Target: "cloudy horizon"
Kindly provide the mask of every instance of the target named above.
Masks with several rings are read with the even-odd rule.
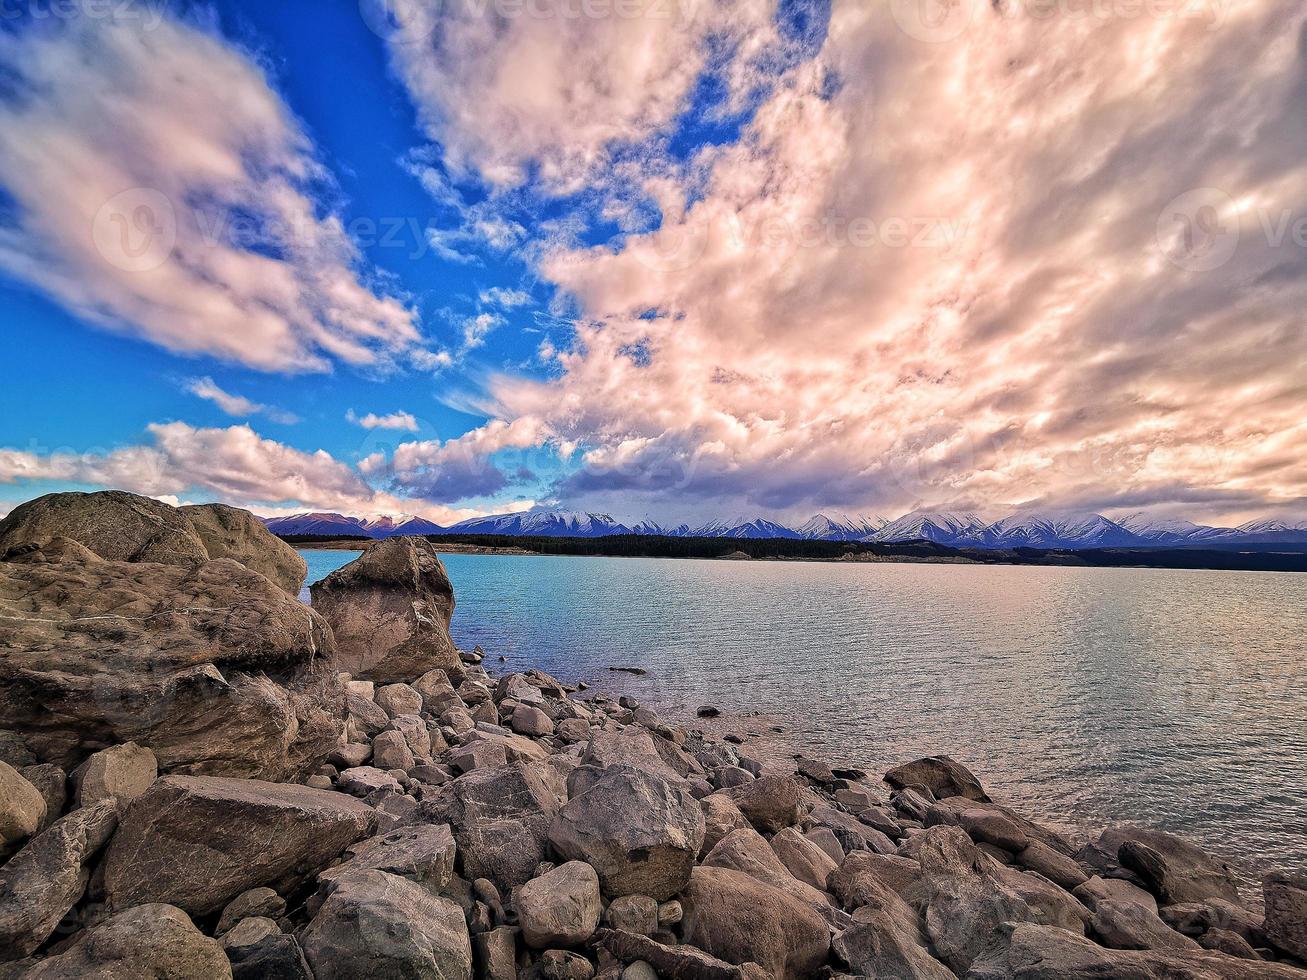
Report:
[[[1307,31],[1302,8],[1266,0],[855,2],[805,0],[373,0],[333,5],[130,2],[33,9],[0,22],[0,285],[11,371],[0,416],[0,512],[50,490],[116,487],[175,501],[225,500],[271,517],[305,510],[416,515],[440,522],[543,507],[690,523],[739,514],[796,523],[822,511],[895,517],[912,511],[1140,513],[1230,527],[1258,517],[1307,522],[1307,154]]]

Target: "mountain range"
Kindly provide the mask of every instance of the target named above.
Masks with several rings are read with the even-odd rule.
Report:
[[[893,520],[820,514],[793,528],[766,519],[741,517],[698,525],[665,526],[646,520],[628,526],[605,514],[551,511],[530,512],[474,518],[446,528],[419,517],[354,518],[332,513],[307,513],[263,520],[270,530],[281,535],[364,536],[378,539],[398,535],[468,534],[564,537],[599,537],[631,534],[688,537],[894,542],[925,540],[950,547],[1060,549],[1222,546],[1257,543],[1307,544],[1307,523],[1294,525],[1272,520],[1251,521],[1236,528],[1211,527],[1180,520],[1149,520],[1138,514],[1115,520],[1093,513],[1022,513],[989,523],[974,514],[915,512]]]

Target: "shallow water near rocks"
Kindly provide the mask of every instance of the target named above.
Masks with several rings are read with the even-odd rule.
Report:
[[[443,555],[456,590],[453,636],[461,647],[483,646],[491,669],[537,666],[568,682],[584,681],[610,693],[631,693],[669,711],[687,713],[708,702],[734,713],[763,712],[787,718],[793,743],[831,762],[878,772],[925,754],[948,753],[974,769],[996,799],[1073,829],[1132,822],[1180,833],[1243,867],[1245,873],[1307,867],[1307,575],[1213,571],[495,556]],[[305,551],[312,582],[355,557],[353,552]],[[645,677],[609,672],[609,666],[643,667]]]

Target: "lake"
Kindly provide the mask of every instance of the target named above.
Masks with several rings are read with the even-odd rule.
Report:
[[[697,704],[782,715],[797,746],[830,761],[881,773],[894,764],[929,754],[949,754],[973,768],[997,800],[1070,828],[1134,822],[1179,833],[1254,870],[1307,866],[1307,574],[911,564],[868,564],[455,555],[442,556],[456,589],[453,637],[463,649],[483,645],[493,667],[539,667],[568,682],[585,681],[612,693],[632,693],[671,712],[692,712]],[[312,582],[355,554],[306,551]],[[609,673],[612,664],[645,667],[645,678]]]

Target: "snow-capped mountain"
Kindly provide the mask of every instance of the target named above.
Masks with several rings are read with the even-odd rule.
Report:
[[[1290,525],[1278,520],[1249,521],[1235,530],[1241,538],[1250,542],[1287,543],[1300,543],[1307,542],[1307,524]]]
[[[878,531],[885,523],[884,519],[876,518],[854,517],[846,515],[835,515],[817,514],[795,529],[800,537],[811,540],[852,541],[862,539]]]
[[[1044,549],[1057,548],[1101,548],[1138,546],[1146,544],[1145,540],[1119,524],[1099,514],[1019,514],[997,521],[984,530],[982,543],[990,547],[1003,548],[1023,547]]]
[[[475,518],[460,522],[447,529],[450,534],[470,534],[581,537],[598,537],[612,535],[632,534],[632,530],[616,521],[609,515],[587,513],[534,511],[522,513]]]
[[[446,528],[431,521],[415,516],[388,517],[388,516],[364,519],[361,524],[368,534],[375,537],[410,536],[417,536],[442,533]]]
[[[914,512],[886,524],[860,540],[875,542],[898,542],[914,540],[925,540],[948,546],[958,546],[983,544],[987,524],[974,514]]]
[[[1307,524],[1291,525],[1279,520],[1258,520],[1248,522],[1236,528],[1223,528],[1196,524],[1185,520],[1149,520],[1141,515],[1132,515],[1117,522],[1152,546],[1182,546],[1284,543],[1307,544]]]
[[[345,535],[356,536],[363,535],[372,536],[364,526],[360,518],[348,517],[333,513],[312,512],[276,518],[262,518],[264,524],[276,535]]]
[[[794,530],[771,521],[759,518],[736,518],[731,520],[710,522],[694,529],[686,536],[741,539],[800,538],[800,534]]]

